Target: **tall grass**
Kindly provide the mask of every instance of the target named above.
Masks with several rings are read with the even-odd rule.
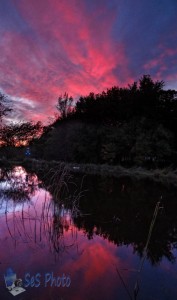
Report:
[[[107,177],[111,177],[120,178],[124,177],[130,178],[134,180],[149,180],[165,185],[172,185],[177,187],[177,171],[171,167],[166,168],[162,169],[158,168],[149,170],[144,168],[135,166],[136,167],[127,168],[119,165],[115,166],[108,165],[104,164],[103,165],[89,164],[66,163],[62,162],[38,160],[32,159],[28,159],[23,162],[24,166],[32,167],[33,169],[48,168],[48,169],[53,168],[66,168],[71,173],[85,174],[94,175],[99,175]]]
[[[6,205],[5,212],[5,219],[8,233],[13,240],[15,247],[19,239],[31,245],[35,245],[37,247],[43,247],[46,241],[52,253],[55,255],[61,254],[76,243],[77,236],[75,228],[72,223],[72,219],[80,214],[79,206],[79,202],[82,195],[82,183],[80,187],[75,186],[75,191],[71,194],[69,190],[69,183],[72,183],[72,177],[65,165],[61,164],[55,168],[49,168],[46,166],[42,165],[40,169],[43,180],[43,187],[46,191],[42,201],[40,209],[37,208],[38,197],[34,203],[29,201],[30,197],[22,197],[27,194],[23,192],[22,188],[23,186],[21,182],[20,185],[14,185],[14,180],[12,174],[6,174],[5,179],[11,187],[4,191],[2,200]],[[67,243],[65,242],[64,231],[67,230],[68,226],[71,226],[70,230],[72,231],[71,242]],[[11,204],[13,200],[13,211],[9,212],[8,210]],[[65,222],[69,215],[70,219],[70,223]],[[18,205],[18,212],[16,209],[17,204],[19,205],[20,200],[20,211]],[[11,188],[15,186],[15,190]],[[47,191],[48,191],[52,194],[50,195]],[[13,180],[11,180],[11,175]]]
[[[125,282],[122,275],[121,274],[117,267],[116,266],[116,271],[125,290],[130,300],[137,300],[138,295],[140,290],[140,285],[141,275],[143,268],[144,263],[147,256],[148,249],[152,234],[156,219],[158,215],[159,210],[161,209],[160,205],[160,201],[158,201],[155,207],[154,211],[149,228],[149,230],[147,236],[146,243],[144,248],[143,253],[138,269],[132,271],[136,271],[137,275],[133,291],[132,293],[129,289],[129,288]],[[129,271],[131,271],[130,269]]]

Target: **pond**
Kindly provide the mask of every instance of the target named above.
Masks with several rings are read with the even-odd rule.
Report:
[[[171,186],[158,185],[150,181],[139,181],[126,178],[117,179],[97,176],[77,175],[69,174],[67,170],[39,171],[29,171],[20,166],[10,168],[4,168],[0,170],[0,299],[12,299],[14,295],[6,288],[7,282],[7,270],[11,269],[18,278],[22,279],[24,291],[16,295],[16,299],[25,300],[65,300],[69,299],[86,300],[130,299],[145,300],[172,300],[177,299],[177,267],[176,263],[177,247],[177,191]]]

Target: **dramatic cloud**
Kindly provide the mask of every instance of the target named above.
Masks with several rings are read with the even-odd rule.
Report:
[[[137,79],[144,74],[151,74],[153,78],[163,80],[167,83],[167,87],[177,88],[177,46],[176,17],[177,5],[176,1],[165,0],[147,3],[147,1],[115,0],[109,1],[101,0],[70,0],[66,1],[62,0],[32,0],[28,1],[18,0],[1,0],[0,5],[0,47],[1,51],[0,60],[0,89],[13,98],[15,110],[14,118],[30,119],[47,121],[48,116],[53,115],[56,101],[58,96],[66,91],[75,98],[87,94],[92,91],[99,92],[114,85],[124,86]]]

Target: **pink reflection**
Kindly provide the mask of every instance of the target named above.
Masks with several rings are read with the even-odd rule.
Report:
[[[101,237],[96,235],[96,228],[94,228],[93,240],[88,240],[86,235],[83,229],[79,230],[75,225],[73,220],[72,211],[62,204],[54,202],[50,194],[43,189],[37,188],[34,194],[30,192],[30,200],[22,203],[17,203],[11,199],[3,199],[0,211],[1,215],[0,222],[0,254],[3,273],[8,265],[18,273],[20,277],[24,279],[25,273],[29,272],[33,276],[39,272],[41,275],[41,283],[39,288],[27,288],[25,299],[58,299],[57,296],[70,299],[113,299],[122,298],[125,292],[116,273],[116,266],[120,271],[133,265],[130,248],[126,250],[127,255],[126,260],[122,258],[118,254],[118,248],[114,245]],[[45,288],[44,283],[44,276],[46,272],[52,272],[56,276],[62,276],[63,273],[71,277],[71,286],[65,289],[54,287]],[[29,186],[33,185],[38,187],[38,179],[36,175],[28,175],[22,167],[16,167],[12,173],[12,184],[17,181],[21,185]],[[125,281],[128,285],[131,275],[128,271],[123,273]],[[5,300],[6,295],[4,290],[3,296]]]

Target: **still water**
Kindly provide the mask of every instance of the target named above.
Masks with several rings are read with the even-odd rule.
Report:
[[[145,181],[133,181],[127,178],[118,179],[93,176],[81,176],[71,175],[64,171],[45,174],[38,172],[30,172],[19,166],[9,169],[1,169],[0,174],[0,300],[15,298],[6,288],[4,276],[8,268],[12,269],[23,282],[24,292],[16,296],[15,299],[26,300],[65,300],[69,299],[86,300],[132,299],[143,300],[172,300],[177,299],[177,267],[176,263],[177,247],[177,192],[171,185],[166,187]],[[158,200],[160,203],[154,225],[150,234],[154,211]],[[148,233],[150,238],[147,245]]]

